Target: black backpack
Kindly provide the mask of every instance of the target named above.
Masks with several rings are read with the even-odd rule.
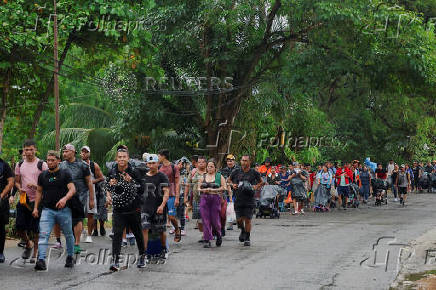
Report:
[[[43,171],[42,167],[43,167],[44,160],[38,160],[37,167],[39,171]],[[21,168],[21,167],[24,162],[22,159],[18,164],[19,168]],[[3,168],[2,169],[3,171]]]

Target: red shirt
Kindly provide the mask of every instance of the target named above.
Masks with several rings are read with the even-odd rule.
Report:
[[[352,182],[353,180],[353,172],[348,168],[338,168],[335,176],[337,181],[338,187],[340,184],[341,179],[341,175],[344,171],[345,173],[345,183],[348,184]]]

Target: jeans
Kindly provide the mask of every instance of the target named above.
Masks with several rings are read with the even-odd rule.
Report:
[[[370,186],[369,184],[363,185],[362,183],[362,186],[360,190],[364,200],[367,201],[370,193]]]
[[[38,259],[45,260],[48,243],[49,239],[52,229],[55,224],[59,224],[66,239],[67,250],[68,256],[73,256],[74,238],[72,228],[72,218],[71,209],[67,207],[59,210],[55,210],[47,208],[44,208],[42,211],[39,225],[40,231],[38,245]]]
[[[120,255],[123,231],[126,227],[130,228],[135,237],[137,246],[140,254],[141,255],[145,253],[145,249],[141,223],[141,214],[135,211],[126,213],[114,212],[112,220],[113,224],[113,230],[114,236],[112,240],[112,254],[114,258]]]
[[[221,220],[220,216],[221,206],[221,199],[220,195],[216,194],[202,194],[200,198],[200,210],[203,223],[203,230],[204,240],[209,241],[213,239],[212,229],[214,233],[216,233],[217,237],[221,237]]]

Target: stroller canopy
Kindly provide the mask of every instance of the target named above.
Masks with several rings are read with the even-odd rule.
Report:
[[[260,195],[260,202],[262,205],[266,205],[273,201],[276,196],[279,195],[286,195],[286,191],[284,189],[277,185],[265,185],[264,187],[263,185]]]

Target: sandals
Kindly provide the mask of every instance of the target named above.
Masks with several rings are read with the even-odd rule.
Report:
[[[175,232],[174,242],[179,243],[181,240],[181,231],[180,227],[176,229]]]

